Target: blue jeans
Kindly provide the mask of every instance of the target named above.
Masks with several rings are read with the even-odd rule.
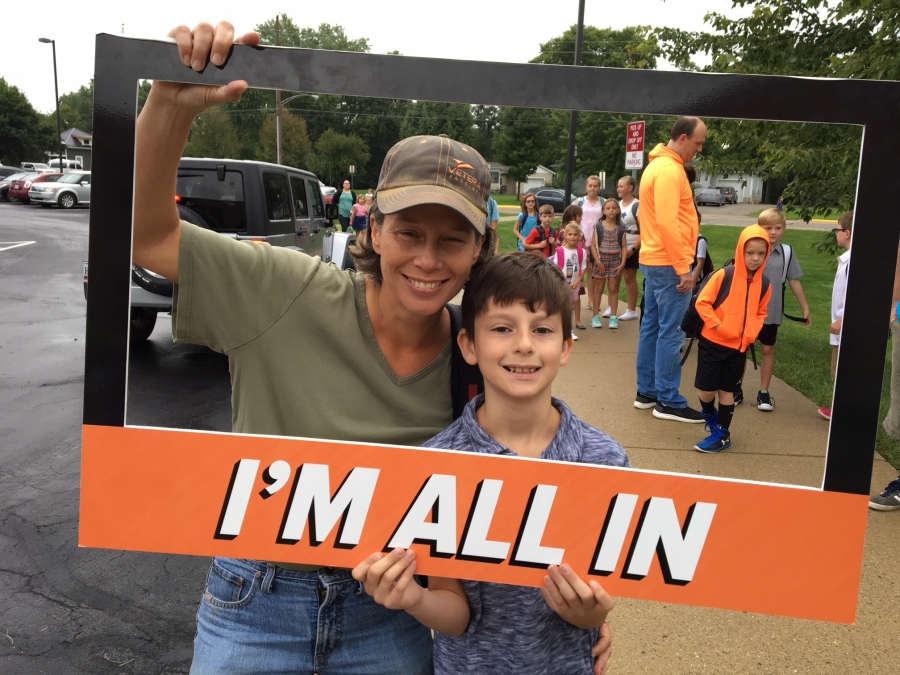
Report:
[[[198,615],[191,675],[250,675],[273,674],[364,675],[432,675],[432,638],[429,630],[405,612],[389,610],[377,604],[352,577],[349,570],[324,568],[314,572],[293,571],[260,561],[217,558],[212,561]]]
[[[681,280],[672,266],[650,266],[641,264],[640,269],[646,279],[645,298],[645,308],[642,319],[637,355],[637,387],[639,393],[657,399],[663,406],[675,408],[687,408],[687,400],[679,392],[681,378],[680,351],[686,336],[679,328],[690,301],[690,292],[678,292],[677,287]]]

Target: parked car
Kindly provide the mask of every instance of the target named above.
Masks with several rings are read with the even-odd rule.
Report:
[[[737,193],[734,187],[720,187],[719,190],[725,195],[726,199],[726,203],[735,204],[737,203]]]
[[[38,185],[42,183],[53,183],[59,180],[63,175],[62,173],[30,173],[11,183],[9,189],[9,195],[12,200],[18,201],[24,204],[30,204],[31,200],[29,196],[30,191],[34,185]]]
[[[28,162],[22,162],[20,165],[21,169],[33,172],[50,172],[50,167],[46,163]]]
[[[527,190],[525,194],[534,194],[537,202],[537,209],[546,204],[552,205],[556,212],[563,212],[576,198],[576,196],[571,194],[568,200],[564,199],[565,190],[543,187],[535,187]]]
[[[325,185],[320,181],[319,183],[325,202],[330,203],[332,197],[337,190],[335,187],[330,187]]]
[[[19,171],[19,172],[8,176],[5,178],[0,179],[0,199],[9,202],[10,200],[9,191],[9,187],[11,183],[28,174],[30,172],[25,172]]]
[[[21,168],[17,168],[13,167],[0,165],[0,179],[5,178],[12,175],[22,173]]]
[[[178,170],[175,199],[181,219],[234,239],[268,243],[311,255],[321,255],[324,240],[316,235],[326,227],[324,202],[318,178],[310,172],[265,162],[222,159],[181,158]],[[131,321],[130,338],[132,342],[142,342],[151,336],[159,311],[171,312],[173,285],[171,281],[149,270],[133,264],[131,290]],[[84,263],[85,297],[87,297],[88,263]]]
[[[709,188],[705,189],[701,189],[697,194],[695,200],[697,205],[708,204],[713,204],[720,206],[726,203],[726,198],[724,193],[718,188]]]
[[[49,168],[56,172],[72,170],[83,170],[82,162],[79,160],[62,159],[62,161],[58,159],[51,159],[48,163]],[[60,168],[61,164],[63,168]]]
[[[69,209],[79,204],[89,205],[91,196],[91,172],[77,172],[73,171],[63,175],[54,183],[42,183],[32,186],[27,196],[35,203],[39,204],[43,207],[48,208],[55,204],[62,208]]]

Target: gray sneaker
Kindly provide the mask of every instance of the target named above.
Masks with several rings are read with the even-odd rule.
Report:
[[[882,511],[892,511],[900,509],[900,475],[898,478],[891,482],[883,492],[876,496],[870,497],[869,506],[872,509]]]
[[[700,411],[688,407],[682,408],[676,408],[664,406],[660,403],[656,403],[652,413],[655,418],[688,423],[705,423],[705,419]]]

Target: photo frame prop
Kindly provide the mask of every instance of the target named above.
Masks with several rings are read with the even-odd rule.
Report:
[[[238,556],[349,567],[373,551],[413,539],[422,573],[541,586],[549,549],[563,549],[580,575],[598,578],[613,595],[851,623],[855,617],[887,334],[885,329],[899,234],[887,199],[900,137],[891,129],[900,108],[900,83],[491,63],[235,45],[225,66],[198,73],[181,65],[173,43],[99,34],[96,49],[93,191],[89,250],[91,282],[87,316],[80,545],[185,554]],[[864,250],[866,265],[850,265],[844,326],[822,490],[769,484],[365,444],[127,427],[126,405],[136,94],[138,79],[220,84],[242,78],[252,86],[307,92],[532,107],[535,83],[540,83],[540,102],[562,109],[822,123],[864,126],[855,215],[854,250]],[[353,476],[355,500],[368,495],[369,508],[362,510],[339,487]],[[499,519],[476,518],[476,508],[493,500]],[[466,523],[478,529],[480,547],[466,549]],[[501,562],[483,560],[485,549],[498,557],[507,543],[510,555]],[[456,509],[448,508],[450,480],[433,476],[454,476]],[[425,494],[445,500],[425,514]],[[319,502],[297,491],[315,485]],[[456,539],[451,547],[449,514],[454,514]],[[523,540],[535,555],[520,555]]]

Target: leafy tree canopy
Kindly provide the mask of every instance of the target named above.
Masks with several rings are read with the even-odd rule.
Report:
[[[364,141],[354,134],[347,135],[338,133],[329,129],[315,142],[315,158],[313,164],[318,177],[330,185],[336,185],[338,181],[349,177],[349,166],[354,165],[358,167],[364,166],[369,159],[369,151]]]
[[[404,138],[416,135],[436,135],[445,134],[454,139],[464,143],[469,143],[473,131],[474,121],[472,109],[468,104],[421,101],[410,104],[400,129],[400,136]]]
[[[44,161],[44,150],[56,150],[56,125],[50,126],[45,116],[37,112],[22,92],[16,87],[8,84],[4,78],[0,77],[0,159],[6,165],[17,166],[23,161]]]
[[[279,28],[277,36],[277,44],[283,46],[357,52],[370,52],[370,46],[367,38],[350,39],[345,33],[342,26],[323,23],[316,29],[309,27],[301,28],[289,17],[285,14],[278,14]],[[276,22],[274,18],[257,25],[255,29],[261,36],[261,44],[268,45],[276,45]]]
[[[201,157],[231,159],[240,157],[241,147],[233,124],[229,115],[220,108],[212,108],[198,116],[193,125],[189,140],[183,154],[187,157]]]
[[[711,61],[702,71],[874,79],[900,79],[900,0],[734,0],[734,7],[748,10],[747,14],[735,20],[713,12],[704,19],[713,30],[694,32],[663,28],[656,36],[665,58],[682,68],[696,69],[696,57],[703,56]],[[816,210],[832,209],[835,213],[853,206],[862,132],[854,127],[739,121],[721,121],[711,126],[711,137],[719,136],[724,151],[718,158],[708,157],[708,166],[714,171],[730,165],[733,171],[743,167],[765,171],[770,176],[789,180],[784,197],[808,220]]]
[[[312,144],[308,135],[305,120],[282,110],[281,115],[282,157],[282,165],[303,169],[308,169],[312,158]],[[261,127],[256,155],[256,159],[273,163],[277,162],[277,121],[275,113],[268,116]]]
[[[642,27],[627,27],[621,30],[584,26],[581,65],[597,67],[642,68],[655,68],[658,54],[658,47],[655,41],[648,40],[649,29]],[[574,65],[577,26],[573,25],[560,36],[554,38],[540,46],[540,54],[530,62],[563,65]]]

